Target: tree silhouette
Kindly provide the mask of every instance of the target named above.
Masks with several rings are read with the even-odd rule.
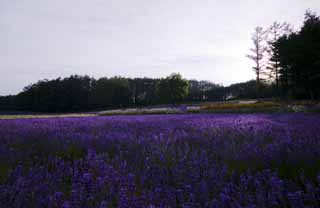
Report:
[[[282,88],[286,96],[294,98],[307,98],[314,99],[320,97],[320,22],[320,18],[315,14],[308,10],[305,15],[305,19],[302,28],[297,32],[293,32],[288,35],[281,36],[278,40],[273,43],[273,54],[271,59],[279,63],[279,77]]]
[[[181,101],[188,96],[188,81],[182,78],[183,77],[179,74],[174,73],[164,79],[161,79],[158,85],[158,92],[160,99],[161,102],[175,104]]]
[[[259,90],[261,78],[262,72],[263,74],[264,65],[263,61],[265,53],[267,49],[265,44],[266,38],[266,31],[261,27],[256,27],[251,39],[252,39],[253,44],[253,48],[250,48],[250,50],[252,54],[247,55],[247,57],[253,61],[255,65],[254,65],[253,69],[256,75],[256,81],[257,93],[259,93]]]
[[[275,52],[277,52],[274,45],[277,40],[282,36],[285,35],[289,35],[293,30],[290,24],[289,24],[285,22],[284,23],[274,22],[267,30],[267,44],[268,42],[267,49],[267,54],[269,58],[269,60],[267,64],[268,74],[270,79],[275,81],[277,91],[278,89],[279,91],[279,70],[280,72],[279,66],[279,62],[278,60],[273,58]]]

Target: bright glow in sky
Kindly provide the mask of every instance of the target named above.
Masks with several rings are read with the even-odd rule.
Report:
[[[261,25],[267,27],[274,21],[286,21],[293,24],[297,28],[301,25],[305,11],[309,8],[320,15],[320,0],[314,0],[198,0],[0,0],[0,95],[14,94],[21,91],[23,87],[40,79],[63,77],[73,74],[86,75],[97,77],[119,75],[129,77],[164,77],[173,72],[179,72],[186,78],[191,79],[208,80],[226,85],[255,78],[251,68],[252,62],[245,57],[251,46],[251,34],[255,26]]]

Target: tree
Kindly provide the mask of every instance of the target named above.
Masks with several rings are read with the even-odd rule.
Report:
[[[293,32],[290,34],[281,36],[278,40],[273,43],[273,53],[271,58],[279,63],[279,77],[282,89],[288,97],[307,99],[306,98],[314,99],[320,97],[320,18],[308,10],[305,15],[305,20],[301,29],[297,32]]]
[[[266,44],[265,46],[266,36],[266,31],[261,27],[256,27],[251,39],[252,39],[253,43],[253,48],[250,48],[250,52],[251,50],[252,54],[247,55],[248,58],[254,61],[255,67],[254,65],[253,69],[256,75],[256,84],[257,92],[259,92],[260,83],[261,79],[261,75],[263,74],[264,65],[263,61],[266,50]]]
[[[273,58],[276,52],[274,44],[281,36],[285,35],[289,35],[293,30],[290,24],[289,24],[285,22],[284,23],[274,22],[267,30],[267,41],[268,45],[266,50],[269,57],[267,68],[269,71],[269,77],[273,80],[274,80],[276,85],[276,89],[279,90],[279,62],[278,60]]]
[[[128,79],[120,77],[116,77],[108,78],[104,77],[99,79],[94,83],[93,87],[93,91],[91,97],[92,106],[97,109],[116,108],[123,107],[127,107],[131,105],[132,101],[131,91],[130,91]]]
[[[301,46],[301,54],[300,59],[298,59],[299,63],[297,63],[303,70],[302,76],[304,82],[303,84],[305,87],[308,94],[311,99],[318,98],[320,97],[320,17],[313,13],[312,11],[308,10],[305,15],[304,23],[299,34],[301,41],[300,48]]]
[[[144,78],[136,78],[132,79],[129,79],[131,94],[132,92],[132,102],[134,106],[142,106],[155,104],[157,100],[156,88],[157,84],[159,81],[158,79]]]
[[[160,102],[165,103],[170,103],[175,104],[183,100],[188,94],[188,81],[184,79],[183,79],[181,75],[176,73],[174,73],[164,79],[161,79],[158,85],[158,93],[160,100]]]
[[[210,101],[223,100],[222,91],[217,89],[219,89],[223,87],[221,86],[213,83],[209,81],[205,81],[189,80],[188,83],[188,95],[187,100],[193,102],[201,101],[205,101],[210,100]]]

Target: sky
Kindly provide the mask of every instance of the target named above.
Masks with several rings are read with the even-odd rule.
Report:
[[[301,26],[306,9],[310,9],[320,14],[320,0],[314,0],[168,0],[0,0],[0,95],[16,94],[26,86],[39,80],[68,76],[73,74],[86,75],[97,78],[102,77],[109,77],[119,75],[127,77],[150,77],[155,78],[164,77],[174,72],[180,73],[184,78],[191,79],[206,80],[225,85],[254,79],[251,62],[246,56],[251,46],[251,34],[256,26],[268,27],[275,21],[290,23],[297,29]]]

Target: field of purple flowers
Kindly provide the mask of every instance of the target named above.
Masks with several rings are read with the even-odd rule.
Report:
[[[174,207],[228,207],[233,208],[248,207],[320,207],[320,114],[261,114],[177,115],[128,116],[100,117],[0,120],[0,207],[41,207],[62,208],[95,207],[99,208],[116,207],[126,208],[133,207],[139,208]]]

